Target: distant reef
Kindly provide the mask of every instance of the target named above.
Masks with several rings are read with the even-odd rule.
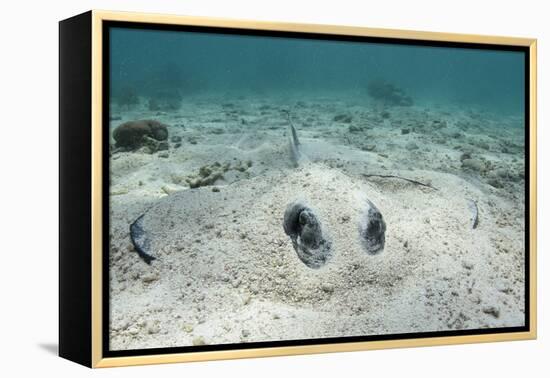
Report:
[[[376,101],[381,103],[387,106],[412,106],[413,102],[412,98],[401,88],[400,88],[395,85],[384,80],[374,80],[369,82],[367,86],[367,91],[370,97]]]

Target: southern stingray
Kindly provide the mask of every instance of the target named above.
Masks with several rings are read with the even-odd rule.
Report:
[[[409,208],[411,204],[398,204],[382,191],[378,186],[361,179],[348,176],[341,171],[310,160],[306,154],[289,116],[289,155],[296,168],[286,171],[277,171],[247,180],[242,180],[220,188],[204,187],[180,191],[160,200],[134,221],[130,226],[130,236],[136,252],[148,264],[164,256],[183,249],[183,245],[199,244],[205,248],[222,248],[221,253],[229,249],[246,250],[254,239],[264,239],[261,235],[286,235],[285,239],[290,242],[298,258],[309,268],[321,268],[337,255],[365,256],[378,254],[384,250],[386,239],[386,222],[376,203],[391,214],[399,211],[399,205]],[[257,240],[257,247],[266,251],[273,244],[272,240]],[[405,181],[435,190],[437,188],[409,179]],[[462,209],[455,211],[462,219],[468,219],[468,214]],[[419,196],[427,197],[425,193],[419,191]],[[380,177],[401,178],[397,176],[382,176]],[[214,242],[216,246],[208,246]]]

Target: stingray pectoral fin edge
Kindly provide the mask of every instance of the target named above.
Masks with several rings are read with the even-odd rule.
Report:
[[[150,241],[148,236],[143,228],[143,218],[145,214],[141,214],[130,226],[130,237],[135,250],[138,254],[146,263],[150,265],[152,261],[157,259],[146,251],[150,248]]]

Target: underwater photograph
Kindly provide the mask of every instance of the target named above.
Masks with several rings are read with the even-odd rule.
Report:
[[[193,28],[182,29],[111,26],[108,32],[108,210],[108,348],[113,351],[308,340],[433,333],[525,327],[526,323],[526,108],[526,52],[506,47],[419,43],[376,38]]]

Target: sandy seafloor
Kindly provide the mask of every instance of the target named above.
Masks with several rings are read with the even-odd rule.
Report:
[[[113,153],[111,157],[110,242],[110,349],[117,350],[299,339],[523,326],[525,317],[524,224],[524,138],[523,118],[492,114],[467,107],[430,104],[382,109],[354,96],[344,99],[330,94],[325,96],[256,96],[198,97],[186,99],[179,110],[152,113],[142,105],[132,109],[111,109],[111,129],[128,120],[155,119],[168,125],[169,138],[181,136],[181,147],[171,140],[169,150],[150,154],[143,151]],[[286,205],[299,197],[315,208],[333,241],[333,258],[321,269],[309,269],[299,259],[281,225]],[[358,246],[357,218],[362,205],[356,194],[367,196],[379,208],[387,224],[385,250],[371,257]],[[156,260],[148,266],[133,249],[128,226],[149,208],[158,209],[158,217],[144,226],[169,230],[152,243]],[[204,186],[190,194],[186,179],[217,162],[230,167],[214,185]],[[287,116],[284,111],[288,109],[309,161],[296,168],[289,157]],[[434,189],[403,180],[364,175],[396,175],[431,185]],[[472,229],[472,200],[479,209],[479,225]]]

